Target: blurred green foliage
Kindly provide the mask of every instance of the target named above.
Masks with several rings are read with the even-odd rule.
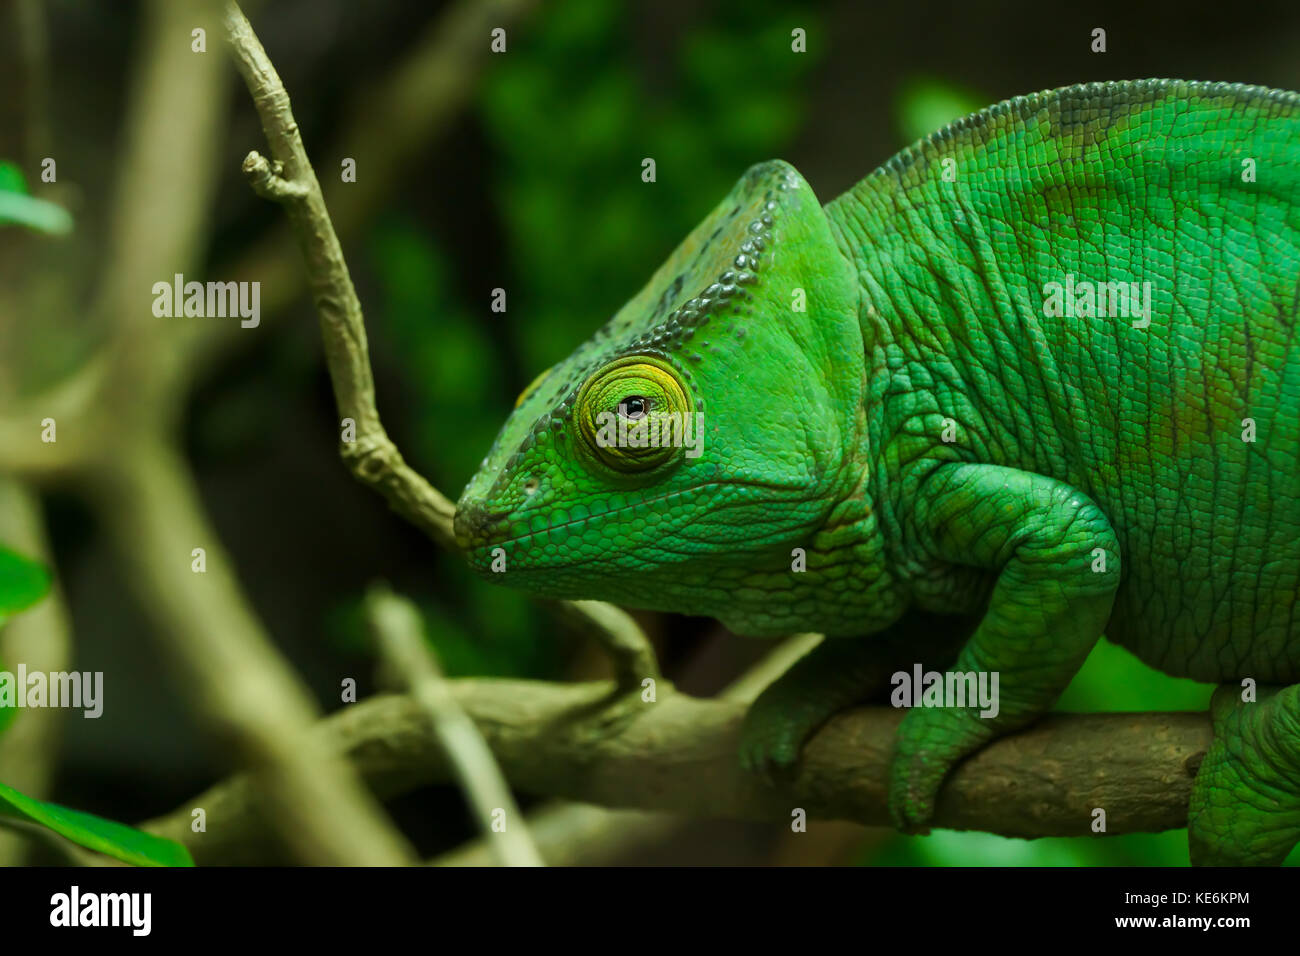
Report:
[[[804,81],[816,55],[791,53],[791,15],[769,2],[720,4],[712,20],[682,37],[670,54],[671,74],[654,82],[637,74],[628,53],[638,42],[624,5],[571,3],[554,6],[488,76],[482,92],[482,119],[494,147],[496,195],[514,278],[509,316],[526,381],[572,351],[643,285],[655,269],[751,164],[781,154],[796,133],[806,94]],[[642,160],[655,160],[657,182],[642,182]],[[814,19],[804,14],[796,25],[814,29]]]
[[[990,104],[989,98],[938,78],[927,76],[915,76],[905,81],[900,87],[895,104],[894,115],[895,123],[900,135],[900,144],[910,144],[942,128],[955,120],[977,111]]]

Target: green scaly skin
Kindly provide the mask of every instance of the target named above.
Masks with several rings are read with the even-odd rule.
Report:
[[[1216,741],[1199,774],[1189,820],[1194,863],[1279,863],[1300,834],[1300,691],[1261,687],[1260,703],[1240,701],[1243,679],[1274,686],[1300,682],[1300,628],[1291,615],[1300,578],[1300,355],[1294,355],[1300,247],[1300,96],[1254,87],[1162,81],[1082,85],[1010,100],[959,122],[898,155],[824,209],[798,173],[780,161],[755,166],[612,321],[527,391],[459,503],[455,527],[472,565],[491,579],[545,595],[715,616],[736,632],[764,637],[817,629],[829,639],[757,701],[745,724],[743,762],[767,773],[793,764],[801,742],[834,711],[871,694],[914,661],[1001,676],[998,716],[982,719],[975,708],[914,707],[902,721],[890,785],[890,811],[901,828],[924,826],[947,771],[976,748],[1048,711],[1103,632],[1167,674],[1226,683],[1214,706]],[[593,423],[600,411],[632,416],[648,407],[651,418],[669,411],[703,415],[704,452],[599,448]],[[1044,305],[1048,283],[1151,282],[1150,326],[1122,317],[1052,317]],[[1256,441],[1243,441],[1244,419],[1255,422]]]

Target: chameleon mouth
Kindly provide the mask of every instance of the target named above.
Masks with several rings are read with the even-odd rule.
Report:
[[[739,482],[710,481],[702,484],[680,489],[654,497],[626,504],[608,511],[593,513],[542,528],[518,534],[509,534],[511,513],[504,514],[489,512],[479,505],[462,503],[457,508],[453,522],[455,538],[459,547],[467,552],[477,548],[525,543],[553,531],[610,519],[628,511],[661,505],[686,496],[694,496],[728,485],[743,484]],[[787,487],[759,482],[743,482],[747,486],[765,488],[772,490],[789,491]]]
[[[627,504],[607,511],[590,514],[519,534],[509,534],[512,513],[491,513],[478,504],[462,503],[458,505],[453,520],[453,531],[458,547],[465,551],[483,547],[523,543],[550,532],[613,517],[630,510],[655,505],[717,486],[721,482],[710,482],[698,487],[683,489],[648,499]]]

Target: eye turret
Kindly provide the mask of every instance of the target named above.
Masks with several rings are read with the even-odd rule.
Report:
[[[679,456],[684,445],[694,407],[690,392],[675,369],[662,360],[648,356],[630,356],[613,361],[593,374],[580,389],[574,406],[574,419],[584,447],[601,464],[621,473],[638,473],[652,470]]]

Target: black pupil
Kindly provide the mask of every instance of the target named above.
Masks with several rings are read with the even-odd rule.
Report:
[[[632,420],[640,419],[646,415],[649,409],[650,403],[647,398],[637,395],[628,396],[620,403],[619,410],[622,417]]]

